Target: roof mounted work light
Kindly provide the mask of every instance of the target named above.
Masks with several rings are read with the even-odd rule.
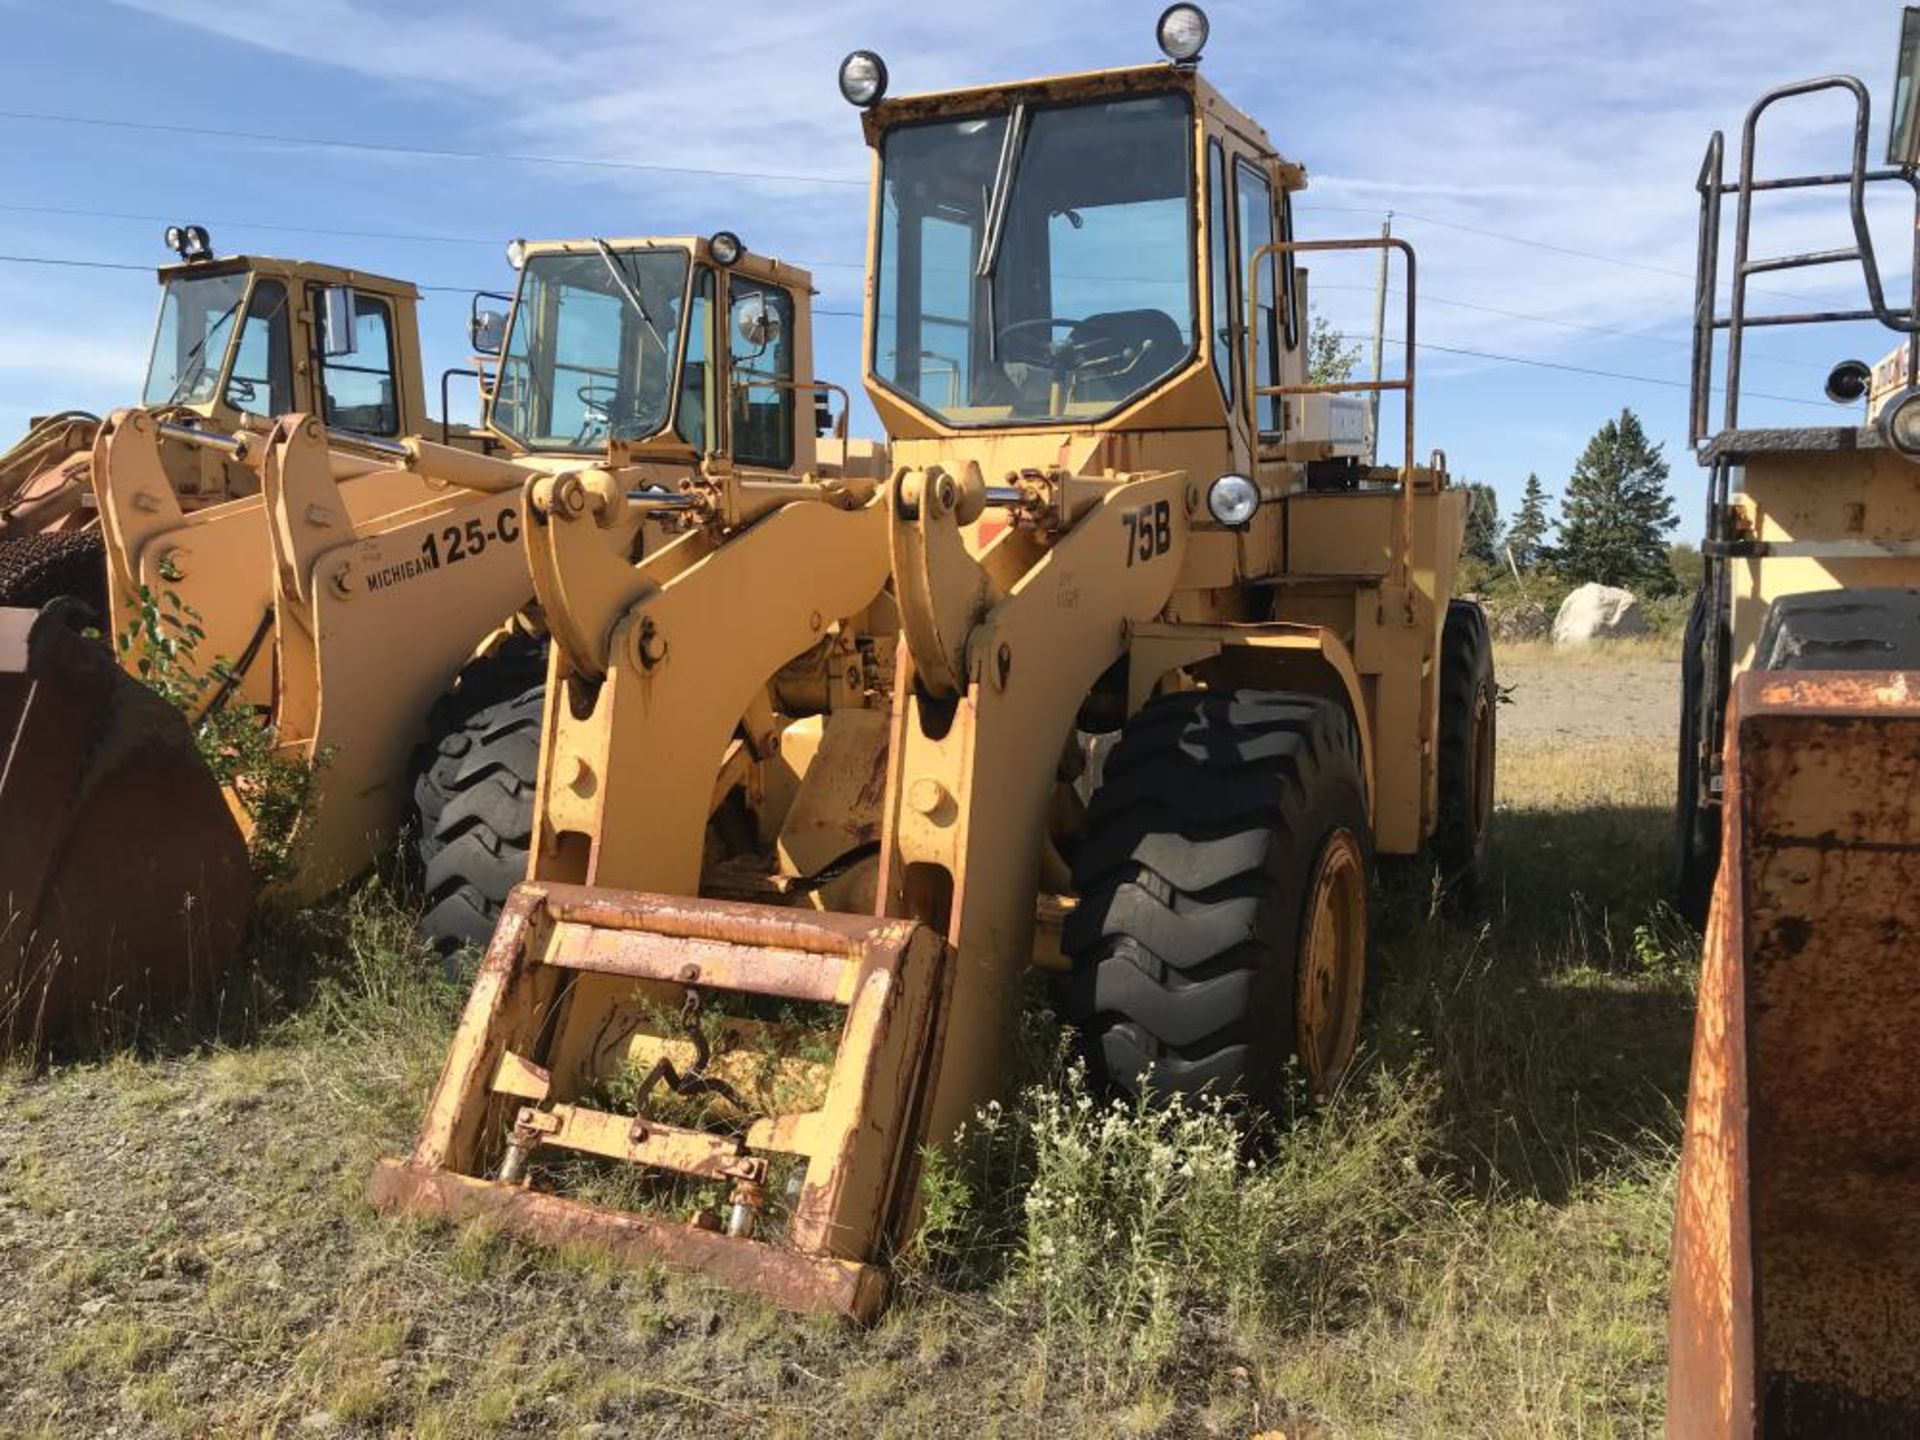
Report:
[[[1210,24],[1204,11],[1197,5],[1186,3],[1169,5],[1157,22],[1156,35],[1160,50],[1175,64],[1185,65],[1197,62],[1210,34]]]
[[[839,72],[839,84],[842,95],[851,104],[861,108],[870,108],[884,98],[888,83],[888,71],[883,59],[875,52],[868,50],[854,50],[842,60]]]
[[[209,233],[203,225],[170,225],[165,232],[165,243],[184,261],[192,263],[212,258],[212,252]]]

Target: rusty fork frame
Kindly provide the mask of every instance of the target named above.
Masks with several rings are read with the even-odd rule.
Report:
[[[950,979],[946,945],[921,923],[532,883],[515,890],[488,951],[411,1158],[379,1165],[371,1191],[380,1208],[461,1217],[486,1215],[536,1239],[592,1241],[620,1255],[694,1266],[790,1308],[828,1310],[863,1322],[877,1313],[887,1288],[880,1262],[911,1186],[936,1031]],[[846,1012],[824,1098],[815,1109],[752,1117],[742,1134],[679,1126],[641,1114],[619,1115],[574,1101],[598,1077],[564,1071],[555,1060],[565,1028],[605,1017],[570,1015],[574,979],[588,974],[628,981],[645,993],[718,991],[840,1007]],[[728,1216],[703,1209],[691,1224],[588,1204],[533,1189],[531,1160],[542,1150],[588,1155],[727,1187]],[[768,1164],[771,1155],[796,1156],[806,1164],[785,1237],[761,1235]],[[696,1043],[693,1089],[709,1089],[703,1040]],[[697,1027],[698,1001],[683,1001],[682,1020]],[[645,1089],[665,1078],[657,1062]]]

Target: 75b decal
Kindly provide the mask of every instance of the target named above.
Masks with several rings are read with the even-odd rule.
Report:
[[[1122,518],[1127,528],[1127,565],[1130,569],[1137,561],[1145,563],[1169,552],[1172,542],[1170,501],[1160,501],[1122,512]]]

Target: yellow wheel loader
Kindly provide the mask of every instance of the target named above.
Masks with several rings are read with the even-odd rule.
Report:
[[[385,847],[406,815],[411,790],[438,784],[451,743],[447,725],[416,761],[431,712],[473,719],[477,700],[526,663],[523,643],[512,638],[472,658],[532,601],[520,490],[591,466],[620,488],[594,528],[594,545],[625,567],[662,533],[647,517],[673,511],[678,484],[703,468],[724,472],[737,451],[810,466],[815,460],[815,382],[794,357],[808,341],[803,317],[811,287],[804,273],[749,255],[730,237],[520,246],[528,266],[515,316],[475,326],[505,339],[488,392],[490,436],[511,458],[421,439],[384,440],[297,415],[228,435],[144,411],[119,411],[100,427],[91,467],[106,549],[111,634],[168,638],[170,622],[192,623],[198,639],[175,663],[195,673],[188,698],[196,719],[221,706],[254,715],[272,730],[278,755],[312,770],[312,794],[291,838],[291,867],[277,882],[289,899],[313,899],[353,876]],[[93,829],[122,827],[141,803],[137,789],[107,784],[112,751],[96,750],[54,787],[19,743],[0,784],[0,814],[31,817],[38,863],[18,879],[0,872],[16,921],[0,961],[0,988],[18,992],[58,970],[64,1006],[84,1008],[126,991],[107,982],[131,964],[123,954],[172,945],[173,928],[122,923],[114,954],[55,921],[64,914],[114,915],[113,873],[85,863]],[[227,794],[232,818],[154,851],[150,863],[176,876],[172,905],[192,905],[195,856],[228,844],[227,830],[257,840],[261,797],[238,782]],[[180,451],[258,468],[260,493],[188,510],[173,485],[167,457]],[[479,756],[454,755],[448,803],[422,825],[455,858],[475,840],[459,813],[476,787],[498,784],[482,735]],[[753,361],[719,342],[712,246],[732,247],[733,268],[719,286],[759,325]],[[37,734],[35,715],[61,697],[26,670],[18,733]],[[523,818],[485,811],[499,845],[523,836],[531,801],[531,775],[513,802]],[[497,904],[525,864],[509,877],[450,868],[466,891]],[[722,385],[739,383],[738,423],[724,430]],[[391,352],[368,342],[362,313],[360,365],[373,369]],[[122,658],[136,672],[151,659],[138,644]],[[737,382],[757,362],[770,367],[764,380]],[[793,426],[778,433],[765,393]],[[45,1008],[30,995],[13,1003],[22,1015]],[[156,1002],[170,994],[154,961]]]
[[[887,483],[796,486],[736,474],[691,489],[682,535],[635,566],[610,566],[590,549],[592,519],[618,490],[590,473],[533,487],[526,524],[556,656],[542,734],[535,855],[496,930],[412,1155],[377,1170],[376,1201],[697,1266],[789,1305],[870,1317],[884,1299],[886,1257],[916,1221],[919,1160],[1006,1086],[1023,977],[1038,966],[1061,977],[1064,1008],[1100,1078],[1118,1088],[1275,1098],[1293,1065],[1318,1090],[1336,1085],[1355,1050],[1364,987],[1375,856],[1435,850],[1458,876],[1482,860],[1493,766],[1493,677],[1484,621],[1449,596],[1467,508],[1440,465],[1416,463],[1413,433],[1413,252],[1388,241],[1407,271],[1405,378],[1331,387],[1308,382],[1305,254],[1338,246],[1294,239],[1291,200],[1307,179],[1196,67],[1206,17],[1184,4],[1162,17],[1165,63],[893,100],[880,56],[856,51],[839,77],[874,154],[864,383],[893,444]],[[1356,392],[1376,386],[1404,399],[1404,456],[1388,467],[1365,458]],[[659,1204],[603,1205],[610,1170]]]
[[[1682,903],[1708,913],[1674,1234],[1668,1433],[1688,1437],[1887,1437],[1920,1434],[1920,940],[1914,896],[1920,888],[1920,383],[1912,338],[1920,328],[1920,296],[1889,293],[1867,216],[1875,190],[1916,193],[1915,86],[1920,83],[1920,13],[1909,8],[1889,163],[1870,165],[1870,96],[1861,81],[1838,75],[1772,90],[1748,112],[1732,178],[1716,133],[1704,164],[1691,436],[1710,479],[1705,575],[1685,648],[1678,816]],[[1754,326],[1881,324],[1909,339],[1883,370],[1876,423],[1758,429],[1741,423],[1741,363]],[[1756,162],[1758,132],[1778,108],[1809,95],[1851,102],[1850,153],[1825,174],[1768,176]],[[1762,196],[1836,189],[1844,192],[1853,243],[1832,251],[1777,256],[1755,255],[1750,236]],[[1865,304],[1826,310],[1763,310],[1752,278],[1819,266],[1848,267],[1861,277]],[[1857,408],[1875,387],[1867,364],[1843,359],[1827,381],[1829,398]],[[1719,311],[1723,205],[1734,202],[1730,309]],[[1717,351],[1726,354],[1724,410],[1713,414]]]
[[[749,250],[725,230],[706,240],[514,243],[522,280],[512,312],[493,327],[497,382],[489,414],[490,429],[528,463],[555,477],[583,471],[605,477],[593,511],[592,550],[570,555],[571,579],[547,558],[545,510],[527,520],[542,616],[567,612],[552,593],[610,564],[622,572],[685,523],[678,500],[660,496],[684,480],[723,476],[736,466],[777,477],[876,477],[885,463],[872,443],[847,439],[844,390],[832,424],[834,386],[815,379],[812,366],[811,279],[800,269]],[[487,942],[508,891],[527,876],[547,667],[543,645],[515,644],[475,665],[433,710],[427,758],[415,776],[414,807],[426,903],[423,929],[443,952]],[[625,536],[640,517],[649,517],[638,549]],[[568,482],[569,505],[583,504],[582,490]]]
[[[175,226],[167,234],[181,261],[158,271],[162,296],[141,404],[173,423],[228,434],[289,412],[323,416],[327,424],[387,440],[428,433],[416,315],[418,292],[412,284],[330,265],[257,256],[214,257],[203,226]],[[86,412],[72,411],[34,421],[27,436],[0,456],[0,605],[36,608],[56,595],[73,594],[103,607],[103,562],[89,469],[101,421]],[[260,492],[258,468],[224,450],[164,442],[161,454],[181,509],[190,511]],[[328,334],[327,318],[351,317],[362,335]]]

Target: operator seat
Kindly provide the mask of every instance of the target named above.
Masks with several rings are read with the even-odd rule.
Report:
[[[1121,350],[1110,363],[1095,363],[1077,378],[1074,389],[1076,399],[1117,401],[1138,391],[1175,368],[1190,349],[1178,323],[1167,313],[1156,308],[1097,313],[1077,323],[1068,335],[1070,345],[1086,344],[1097,354],[1104,343],[1117,343]]]

